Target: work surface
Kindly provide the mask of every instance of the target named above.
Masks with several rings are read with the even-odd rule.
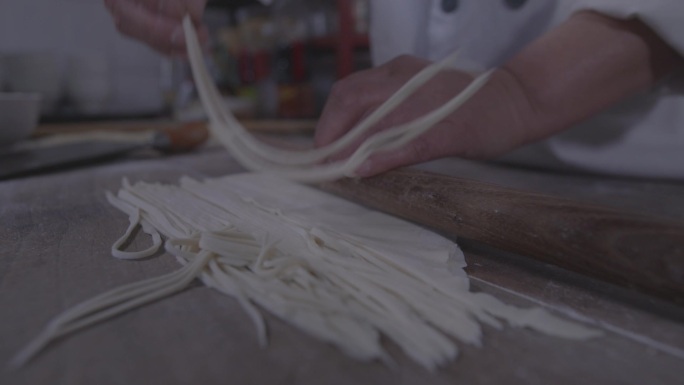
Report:
[[[14,372],[0,371],[0,384],[449,384],[681,384],[684,361],[684,308],[608,285],[530,260],[468,241],[460,242],[465,251],[474,290],[490,292],[506,302],[522,306],[542,305],[563,316],[590,322],[603,329],[606,336],[586,342],[560,340],[525,330],[508,328],[502,331],[485,328],[484,344],[480,348],[463,345],[459,360],[431,375],[402,356],[396,347],[387,345],[398,364],[392,369],[381,364],[355,362],[331,346],[319,342],[269,315],[270,344],[266,349],[259,348],[254,327],[235,300],[198,284],[176,295],[135,310],[53,343],[26,367]],[[167,255],[136,262],[116,260],[110,256],[110,246],[126,228],[129,219],[106,202],[105,191],[117,191],[122,178],[173,183],[183,174],[202,179],[241,171],[240,167],[223,151],[208,148],[197,154],[166,158],[142,157],[55,174],[0,182],[0,310],[0,363],[5,363],[55,315],[81,301],[112,288],[178,269],[177,261]],[[563,176],[462,161],[445,161],[425,165],[426,169],[496,183],[515,188],[546,193],[684,221],[684,184],[567,175]],[[144,245],[144,238],[132,247]]]

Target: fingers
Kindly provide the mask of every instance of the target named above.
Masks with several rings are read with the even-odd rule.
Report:
[[[181,1],[177,0],[139,0],[139,2],[145,6],[150,12],[159,14],[167,16],[174,19],[182,19],[187,12],[186,7]]]
[[[400,56],[385,64],[380,67],[356,73],[336,83],[333,89],[320,119],[316,132],[315,142],[318,147],[330,144],[341,137],[371,114],[409,79],[430,63],[426,61],[412,56]],[[410,103],[401,105],[380,121],[348,147],[330,157],[330,161],[346,158],[367,138],[377,132],[406,122],[428,111],[431,107],[432,102],[423,98],[413,98]]]
[[[457,110],[437,112],[442,120],[404,147],[385,152],[376,153],[355,171],[358,176],[365,177],[375,175],[399,167],[423,162],[447,156],[456,156],[473,159],[486,159],[499,155],[528,141],[529,111],[520,107],[520,92],[510,85],[505,76],[499,73]],[[330,143],[340,137],[371,113],[411,77],[425,67],[425,62],[409,57],[400,57],[380,68],[368,71],[338,83],[327,106],[318,128],[316,143],[320,146]],[[443,106],[455,97],[473,81],[470,74],[456,70],[445,70],[417,89],[406,99],[353,143],[328,160],[337,160],[347,157],[368,137],[380,131],[397,127],[407,122],[428,123],[415,120]]]
[[[117,7],[122,3],[131,3],[146,9],[151,13],[161,15],[171,19],[181,20],[187,14],[191,16],[193,21],[197,23],[201,21],[202,15],[206,4],[206,0],[104,0],[106,6],[110,9]]]
[[[373,127],[354,141],[351,145],[335,154],[328,159],[330,161],[336,161],[348,158],[369,138],[382,131],[396,127],[406,122],[414,117],[415,112],[412,111],[408,114],[403,113],[404,111],[398,111],[387,116],[374,125]],[[366,111],[365,115],[361,117],[358,121],[361,122],[376,109],[375,105]]]
[[[105,0],[105,4],[115,20],[116,27],[121,33],[142,41],[161,53],[174,56],[184,56],[186,51],[186,45],[182,28],[182,19],[186,13],[190,13],[194,19],[200,20],[205,1],[195,1],[186,5],[186,1],[176,0]],[[196,25],[200,25],[198,32],[201,42],[205,43],[208,39],[208,33],[205,27],[196,21]]]
[[[161,14],[173,19],[180,20],[187,14],[191,16],[194,23],[200,23],[206,2],[206,0],[136,0],[141,4],[147,8],[151,12]]]
[[[438,123],[429,130],[406,145],[398,149],[385,152],[378,152],[363,163],[354,173],[360,177],[367,177],[379,174],[400,167],[412,165],[450,156],[457,156],[461,158],[478,160],[489,159],[502,154],[520,144],[515,131],[505,126],[513,120],[506,114],[498,114],[494,113],[487,115],[481,113],[482,107],[491,108],[491,100],[497,100],[487,95],[481,95],[472,100],[466,108]]]
[[[124,34],[142,40],[157,50],[167,54],[173,53],[176,49],[182,47],[182,31],[177,29],[178,23],[174,20],[151,12],[145,7],[138,3],[123,0],[115,1],[116,4],[114,14],[117,29]]]
[[[342,136],[351,129],[367,114],[369,110],[373,109],[385,99],[387,92],[381,81],[381,77],[377,75],[377,68],[359,72],[335,83],[319,120],[315,134],[315,143],[317,147],[328,145]]]
[[[358,177],[370,177],[400,167],[421,163],[448,155],[448,141],[440,140],[440,135],[422,135],[401,148],[384,153],[379,153],[371,157],[360,166],[355,172]]]
[[[208,0],[195,0],[188,2],[185,8],[187,12],[191,17],[196,26],[202,24],[202,17],[207,1]]]

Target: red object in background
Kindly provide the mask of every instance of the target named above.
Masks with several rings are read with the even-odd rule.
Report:
[[[279,94],[279,103],[278,116],[281,118],[307,118],[315,116],[315,103],[313,89],[307,82],[309,78],[306,47],[305,43],[301,41],[292,42],[284,51],[288,63],[286,67],[288,72],[287,80],[278,84]]]
[[[250,52],[246,49],[242,49],[239,54],[238,61],[238,67],[240,84],[244,86],[254,84],[255,78],[253,62]]]
[[[354,27],[354,19],[353,15],[352,2],[348,0],[337,0],[337,8],[339,20],[339,31],[337,51],[337,74],[338,78],[342,78],[352,73],[354,69],[354,38],[355,34]]]
[[[249,90],[260,84],[266,84],[270,81],[274,82],[277,111],[272,112],[278,117],[285,118],[295,118],[312,117],[316,115],[316,94],[312,85],[307,83],[309,79],[309,71],[307,53],[307,48],[312,47],[325,50],[331,50],[335,52],[336,79],[344,78],[356,70],[355,50],[360,49],[367,49],[369,45],[368,35],[364,33],[357,33],[354,6],[354,0],[335,0],[338,20],[338,33],[333,36],[315,38],[309,41],[296,41],[273,52],[266,52],[262,51],[253,53],[244,50],[240,52],[238,63],[241,84]]]
[[[292,79],[294,83],[306,82],[308,73],[306,62],[306,52],[304,43],[301,41],[296,41],[291,44],[290,49],[291,73]]]
[[[333,36],[315,38],[311,40],[312,46],[321,49],[331,49],[335,51],[336,55],[336,75],[337,79],[343,78],[355,71],[355,50],[361,48],[366,50],[369,46],[369,39],[367,33],[358,34],[355,29],[356,22],[354,14],[354,5],[352,0],[336,0],[336,6],[339,29],[337,35]]]
[[[268,52],[263,50],[257,52],[253,54],[253,64],[254,78],[255,82],[259,82],[267,79],[271,74],[271,54]]]
[[[271,56],[270,52],[263,50],[252,52],[246,48],[240,51],[238,61],[239,75],[240,81],[242,85],[251,85],[267,79],[271,74]]]

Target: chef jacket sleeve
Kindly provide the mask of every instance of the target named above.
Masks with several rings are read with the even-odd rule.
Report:
[[[584,10],[591,10],[615,18],[622,19],[637,18],[646,24],[682,56],[684,56],[684,0],[576,0],[570,9],[573,12]]]

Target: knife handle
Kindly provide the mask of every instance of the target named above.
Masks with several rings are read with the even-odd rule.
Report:
[[[207,141],[209,137],[209,133],[206,122],[193,122],[187,123],[180,126],[163,128],[156,132],[152,140],[152,146],[159,151],[170,153],[187,152],[195,149]]]

